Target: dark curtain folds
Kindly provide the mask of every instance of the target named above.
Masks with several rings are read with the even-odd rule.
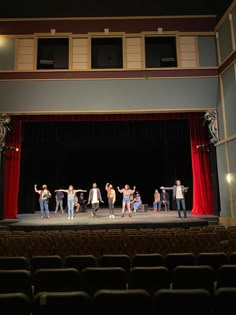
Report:
[[[211,169],[209,156],[208,143],[209,145],[206,129],[202,127],[202,121],[198,119],[190,120],[190,126],[191,148],[192,162],[193,184],[193,201],[192,214],[199,215],[205,215],[210,214],[210,215],[214,214],[213,189],[210,169]],[[196,147],[199,145],[205,145],[202,147]]]
[[[204,159],[200,159],[197,152],[194,152],[195,144],[203,140],[207,142],[207,136],[201,127],[203,119],[203,113],[170,113],[168,114],[119,114],[85,115],[36,115],[12,116],[12,131],[8,137],[7,141],[9,146],[19,147],[19,152],[11,151],[7,152],[5,163],[4,192],[4,218],[9,219],[16,218],[18,213],[18,198],[20,186],[21,162],[22,128],[23,124],[27,122],[33,123],[40,122],[96,122],[143,121],[148,120],[152,121],[163,120],[185,120],[189,122],[190,132],[190,141],[192,157],[193,184],[191,179],[190,187],[192,184],[193,190],[193,214],[212,214],[211,203],[207,202],[203,200],[203,196],[202,191],[207,183],[210,188],[210,167],[207,154]],[[161,177],[162,184],[164,180],[169,180],[166,184],[172,184],[174,179],[183,175],[178,174],[178,170],[174,172],[168,177],[163,177],[161,164],[152,167],[156,177]],[[165,151],[157,145],[154,149],[156,153],[165,156]],[[212,191],[208,189],[208,200],[213,199]],[[152,147],[147,154],[153,154]],[[184,185],[187,178],[187,174],[183,179]],[[208,176],[202,175],[203,169]],[[151,174],[147,174],[147,181]],[[206,177],[208,177],[208,181],[206,183]],[[139,168],[143,165],[137,165]],[[133,140],[135,144],[136,139]],[[135,161],[135,154],[133,158]],[[136,152],[134,148],[133,152]]]

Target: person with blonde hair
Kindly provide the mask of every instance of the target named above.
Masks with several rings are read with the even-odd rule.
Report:
[[[129,215],[129,217],[131,217],[131,213],[130,198],[131,195],[134,194],[136,187],[136,186],[133,187],[133,191],[127,183],[124,187],[125,188],[120,189],[119,186],[117,188],[119,192],[123,194],[122,205],[122,213],[121,217],[124,217],[124,214],[126,206],[127,206],[128,211]]]
[[[114,213],[114,206],[116,199],[116,193],[115,189],[114,189],[112,184],[107,183],[105,186],[106,191],[107,191],[108,204],[109,210],[109,214],[110,212],[109,218],[115,218]]]
[[[68,215],[68,219],[72,219],[74,218],[74,214],[75,198],[77,192],[86,192],[87,190],[78,189],[74,189],[74,187],[73,185],[69,185],[68,189],[59,189],[55,190],[55,192],[60,191],[67,193],[67,197]]]

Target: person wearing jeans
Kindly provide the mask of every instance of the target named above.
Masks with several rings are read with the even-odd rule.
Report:
[[[47,189],[47,185],[42,185],[42,189],[40,190],[37,189],[37,185],[35,183],[34,188],[35,192],[39,194],[39,200],[41,216],[40,218],[43,219],[46,217],[48,219],[50,219],[49,208],[49,199],[51,196],[51,194],[49,190]]]
[[[98,188],[96,183],[93,183],[92,187],[89,192],[88,203],[86,204],[90,204],[91,202],[92,208],[91,216],[95,218],[96,216],[96,214],[99,208],[99,204],[100,202],[104,203],[104,201],[102,199],[101,192],[99,188]]]
[[[181,207],[185,218],[187,217],[187,215],[185,201],[185,193],[187,192],[188,188],[183,185],[181,185],[181,181],[180,180],[176,180],[176,184],[171,187],[163,187],[162,185],[161,189],[172,190],[173,192],[173,198],[174,200],[175,198],[177,207],[178,215],[179,218],[182,218],[181,213]]]
[[[57,192],[59,191],[67,193],[67,197],[68,215],[68,219],[73,219],[74,217],[74,213],[75,197],[77,192],[86,192],[86,190],[78,189],[74,189],[74,187],[73,185],[69,185],[68,189],[59,189],[54,191]]]

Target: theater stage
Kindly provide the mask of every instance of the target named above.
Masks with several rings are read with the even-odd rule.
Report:
[[[115,219],[109,219],[109,210],[106,208],[100,208],[95,219],[90,216],[91,208],[84,212],[75,213],[74,220],[68,220],[67,213],[58,213],[50,212],[51,218],[42,220],[40,218],[40,212],[36,212],[31,214],[19,214],[17,219],[0,221],[0,229],[8,229],[12,231],[17,231],[21,230],[25,231],[44,230],[64,230],[71,229],[75,230],[84,229],[117,229],[134,228],[138,229],[153,228],[165,228],[178,227],[187,228],[195,226],[204,226],[212,224],[218,224],[220,219],[216,216],[200,216],[192,215],[191,211],[187,211],[187,218],[178,219],[177,211],[172,210],[167,212],[163,211],[154,213],[151,208],[144,212],[140,212],[132,213],[132,217],[129,217],[127,211],[122,219],[121,214],[121,208],[115,208]]]

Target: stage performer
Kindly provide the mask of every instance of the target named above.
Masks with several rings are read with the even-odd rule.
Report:
[[[50,219],[49,208],[49,199],[51,198],[51,194],[49,190],[48,191],[47,186],[46,184],[42,185],[42,189],[38,190],[37,188],[37,184],[35,184],[34,187],[35,192],[39,194],[39,202],[40,206],[41,216],[40,218],[43,220],[46,216],[47,219]]]
[[[133,194],[134,194],[136,187],[134,186],[132,191],[127,183],[124,187],[125,188],[120,189],[119,186],[117,188],[119,192],[123,194],[122,205],[122,213],[121,217],[124,217],[124,214],[126,206],[127,206],[128,211],[129,215],[129,217],[131,217],[131,213],[130,200],[130,195]]]
[[[161,205],[163,204],[165,208],[165,211],[169,211],[170,207],[169,194],[165,189],[162,189],[160,196],[160,200],[158,208],[159,211],[161,211]]]
[[[112,185],[112,184],[107,183],[105,186],[106,191],[107,191],[108,204],[109,210],[109,214],[110,212],[109,218],[113,218],[113,219],[115,218],[114,213],[114,206],[116,199],[116,192]]]
[[[96,216],[96,214],[99,208],[100,201],[101,203],[105,203],[104,202],[102,198],[100,188],[98,188],[96,183],[94,183],[93,182],[92,187],[89,192],[89,195],[87,204],[89,205],[91,202],[92,210],[91,215],[94,219]]]
[[[155,189],[154,195],[153,210],[155,212],[157,212],[157,208],[159,207],[160,203],[160,194],[158,190],[159,189]]]
[[[72,219],[74,218],[74,214],[75,198],[77,192],[86,192],[87,190],[78,189],[74,189],[74,187],[73,185],[69,185],[68,189],[58,189],[54,191],[57,192],[59,191],[67,193],[67,199],[68,215],[68,219]]]
[[[163,189],[168,190],[172,190],[173,192],[173,199],[177,201],[176,202],[178,213],[178,217],[181,218],[181,206],[184,214],[184,218],[188,217],[187,216],[185,201],[185,194],[188,190],[188,187],[186,187],[183,185],[182,185],[180,180],[176,180],[176,184],[171,187],[160,187],[163,191]]]
[[[142,204],[141,196],[139,192],[136,192],[134,197],[133,201],[130,202],[133,203],[133,212],[137,212],[138,208],[139,210]]]
[[[57,213],[59,208],[60,208],[61,212],[64,213],[63,207],[63,203],[64,193],[61,191],[57,191],[55,195],[56,205],[55,209],[55,213]]]

